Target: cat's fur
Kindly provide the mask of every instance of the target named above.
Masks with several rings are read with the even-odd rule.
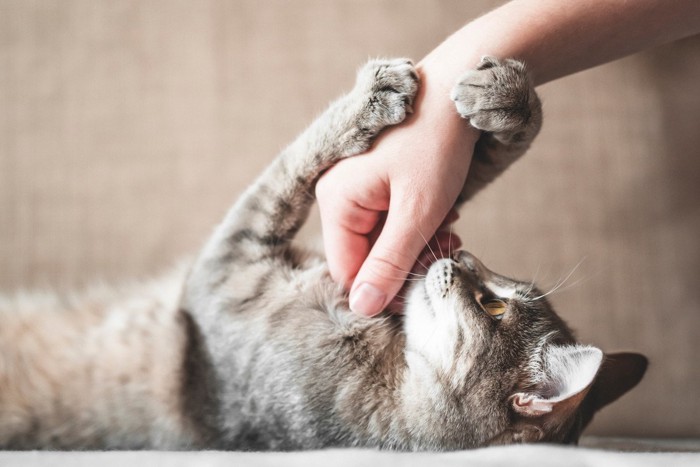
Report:
[[[496,275],[465,251],[434,263],[423,280],[411,287],[404,315],[368,319],[349,313],[346,293],[333,283],[323,260],[290,245],[312,205],[314,184],[321,173],[339,160],[365,151],[378,131],[404,120],[418,86],[418,76],[409,60],[372,61],[361,70],[354,90],[336,102],[279,156],[235,204],[189,270],[121,292],[98,291],[71,299],[29,297],[0,301],[0,446],[7,448],[142,448],[303,449],[333,446],[373,446],[408,450],[468,448],[494,444],[536,441],[574,442],[594,412],[638,383],[646,366],[645,358],[628,353],[606,358],[599,349],[580,345],[533,285]],[[541,105],[520,62],[487,58],[457,84],[452,96],[460,113],[483,133],[460,202],[472,196],[526,150],[541,125]],[[500,321],[487,313],[483,304],[498,297],[508,305]]]

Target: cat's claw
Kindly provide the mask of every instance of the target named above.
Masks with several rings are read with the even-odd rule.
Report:
[[[411,60],[405,59],[384,60],[378,59],[369,61],[358,73],[358,89],[368,94],[365,109],[360,116],[360,126],[370,131],[378,131],[387,126],[401,123],[407,115],[413,112],[412,104],[419,85],[419,77]]]
[[[455,104],[460,115],[470,121],[471,125],[480,130],[496,133],[501,132],[516,132],[522,129],[527,125],[531,115],[531,109],[537,99],[523,63],[518,61],[509,59],[501,60],[485,55],[475,69],[465,73],[452,91],[451,97]]]

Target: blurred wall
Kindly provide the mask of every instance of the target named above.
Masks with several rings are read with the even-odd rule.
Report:
[[[356,68],[370,56],[422,56],[463,23],[500,3],[492,1],[382,0],[212,1],[0,0],[0,290],[49,286],[62,291],[101,279],[113,281],[158,273],[182,255],[194,253],[237,194],[332,98],[351,87]],[[640,387],[598,417],[590,433],[654,436],[700,436],[700,368],[698,364],[700,320],[700,130],[700,37],[695,37],[554,82],[541,88],[546,113],[544,130],[529,154],[463,210],[457,229],[468,248],[497,272],[538,280],[545,290],[581,263],[552,300],[583,340],[610,350],[633,349],[649,354],[652,366]],[[318,239],[317,218],[304,233],[309,239]]]

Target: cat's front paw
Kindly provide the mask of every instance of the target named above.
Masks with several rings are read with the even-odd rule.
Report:
[[[370,134],[375,134],[385,127],[401,123],[412,110],[413,99],[418,89],[419,77],[411,60],[406,59],[378,60],[369,61],[358,73],[358,81],[357,88],[363,95],[364,105],[357,122],[359,127]]]
[[[539,111],[540,103],[522,62],[510,59],[501,60],[486,56],[481,61],[475,70],[468,71],[460,80],[452,91],[451,96],[461,116],[470,121],[471,125],[480,130],[496,133],[507,132],[517,132],[526,128],[533,114]]]

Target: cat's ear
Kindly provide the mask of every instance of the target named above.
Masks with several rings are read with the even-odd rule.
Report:
[[[516,413],[526,417],[539,417],[556,413],[562,415],[568,414],[577,408],[587,394],[601,366],[603,358],[603,352],[599,349],[589,346],[574,345],[570,346],[549,346],[543,353],[538,385],[530,392],[519,392],[510,397],[512,406]]]
[[[586,398],[587,405],[589,402],[593,411],[597,411],[616,400],[634,387],[640,382],[646,371],[648,364],[648,360],[644,355],[628,352],[620,353],[606,354],[603,362],[589,395]]]

